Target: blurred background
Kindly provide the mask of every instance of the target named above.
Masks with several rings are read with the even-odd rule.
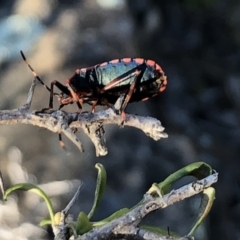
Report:
[[[71,153],[67,154],[59,147],[57,134],[29,125],[0,125],[0,167],[7,187],[19,182],[28,182],[39,184],[51,197],[56,211],[62,210],[73,195],[81,179],[84,183],[79,198],[71,212],[75,217],[79,211],[89,212],[93,201],[96,177],[95,163],[100,162],[105,166],[108,174],[107,188],[100,208],[94,219],[99,220],[124,207],[130,207],[137,203],[153,182],[160,182],[171,173],[188,164],[198,161],[205,161],[220,173],[218,182],[215,186],[217,193],[216,200],[208,218],[196,234],[196,239],[240,239],[240,173],[240,112],[240,0],[174,0],[170,1],[148,0],[81,0],[77,1],[23,0],[10,1],[0,0],[0,109],[14,109],[25,103],[27,95],[33,76],[21,58],[19,51],[23,50],[31,64],[47,85],[54,79],[64,82],[78,68],[91,66],[111,59],[127,57],[140,57],[154,60],[161,65],[168,77],[167,90],[149,101],[130,104],[126,112],[159,118],[170,137],[156,142],[136,129],[126,127],[122,130],[117,126],[105,126],[107,144],[109,151],[108,156],[96,158],[94,146],[81,130],[77,133],[85,148],[85,152],[81,154],[74,145],[64,137],[65,144]],[[34,194],[21,192],[12,195],[6,203],[0,205],[0,240],[52,239],[51,228],[38,228],[38,223],[48,215],[45,203]],[[196,197],[174,205],[147,218],[144,223],[167,228],[182,235],[187,234],[196,216],[200,197]],[[36,88],[32,108],[39,110],[48,106],[49,93],[39,84]],[[65,111],[76,111],[76,105],[64,107]],[[58,104],[56,100],[53,105],[57,108]],[[90,110],[87,104],[83,109]]]

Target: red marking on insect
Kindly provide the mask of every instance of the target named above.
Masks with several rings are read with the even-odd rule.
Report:
[[[154,67],[156,63],[154,62],[156,61],[151,60],[147,60],[147,62],[146,63],[150,66]]]
[[[140,58],[136,58],[134,59],[137,64],[139,64],[139,65],[144,63],[144,59]]]
[[[115,59],[108,62],[114,64],[119,63],[119,59]]]
[[[145,98],[140,101],[146,101],[150,98],[148,97]]]
[[[121,60],[125,63],[129,63],[133,60],[130,58],[124,58]]]
[[[165,77],[163,84],[164,85],[166,86],[167,84],[167,79]]]
[[[107,65],[109,63],[105,62],[103,63],[102,63],[98,66],[101,66],[102,67]]]
[[[163,92],[166,88],[166,86],[162,86],[159,90],[161,92]]]
[[[162,71],[162,69],[157,63],[156,65],[156,70],[161,71]]]

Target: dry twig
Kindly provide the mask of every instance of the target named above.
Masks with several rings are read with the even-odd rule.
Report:
[[[97,240],[106,239],[118,239],[122,238],[127,239],[136,239],[147,240],[151,239],[162,240],[182,240],[193,239],[189,236],[178,238],[169,236],[165,236],[161,235],[145,230],[139,228],[139,224],[146,215],[153,211],[160,209],[165,208],[179,201],[183,200],[199,193],[213,184],[218,181],[218,173],[215,173],[205,178],[194,182],[193,182],[169,193],[163,196],[154,197],[149,194],[145,194],[143,202],[133,209],[121,217],[114,220],[100,227],[94,229],[83,235],[76,238],[76,240],[85,240],[92,239]],[[60,240],[66,239],[63,233],[67,231],[67,223],[64,228],[62,224],[60,230],[54,232],[60,232],[55,237],[55,239]]]
[[[27,100],[25,104],[17,109],[11,110],[0,110],[0,124],[15,124],[19,123],[30,124],[45,128],[56,133],[62,133],[72,141],[78,148],[81,152],[84,151],[82,144],[73,131],[74,128],[82,128],[92,141],[95,146],[97,156],[103,156],[107,154],[108,150],[106,146],[105,136],[103,126],[105,124],[115,124],[122,125],[122,116],[116,113],[116,109],[118,109],[120,99],[115,105],[115,109],[109,109],[95,113],[84,112],[80,114],[76,113],[68,113],[64,111],[56,110],[45,112],[30,111],[30,108],[36,83],[36,78],[32,84],[29,91]],[[128,114],[126,114],[126,120],[123,125],[134,127],[141,129],[144,133],[155,140],[158,140],[162,138],[167,138],[167,134],[164,132],[164,128],[159,120],[149,117],[145,117]]]

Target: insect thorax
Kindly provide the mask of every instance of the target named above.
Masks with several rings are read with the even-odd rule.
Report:
[[[75,74],[70,78],[69,83],[72,88],[75,92],[81,91],[85,91],[88,92],[95,86],[94,83],[94,77],[91,71],[84,69],[78,69]]]

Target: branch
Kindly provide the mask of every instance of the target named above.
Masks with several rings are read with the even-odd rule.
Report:
[[[218,178],[218,173],[215,173],[201,180],[196,181],[182,187],[176,190],[173,190],[169,193],[163,196],[154,197],[148,193],[144,195],[144,199],[143,202],[121,217],[114,220],[100,227],[92,229],[92,230],[85,234],[76,238],[76,240],[82,240],[93,239],[97,240],[104,239],[119,239],[119,237],[130,239],[137,239],[146,240],[150,239],[163,240],[182,240],[193,239],[189,236],[178,238],[169,236],[165,236],[150,232],[139,228],[139,224],[146,215],[155,210],[165,208],[179,201],[183,200],[199,193],[213,184],[217,182]],[[61,240],[65,239],[58,236],[56,236],[55,239]],[[61,234],[64,229],[61,224]],[[67,228],[67,223],[64,227]]]
[[[96,149],[96,156],[103,156],[107,154],[108,150],[106,146],[105,133],[103,125],[108,124],[115,124],[122,125],[122,116],[116,113],[119,103],[122,99],[120,98],[115,105],[115,109],[110,108],[104,111],[100,111],[96,113],[82,112],[81,114],[77,113],[68,113],[64,111],[56,110],[52,110],[47,112],[31,111],[30,108],[36,83],[36,78],[32,84],[29,91],[27,100],[25,104],[17,109],[11,110],[0,110],[0,124],[15,124],[19,123],[35,125],[41,127],[46,128],[51,131],[57,133],[62,133],[77,146],[82,153],[84,149],[80,141],[75,134],[74,128],[82,128],[84,131],[92,141]],[[157,141],[162,138],[166,138],[169,136],[164,132],[164,128],[159,120],[149,117],[144,117],[130,114],[126,114],[126,120],[124,121],[124,125],[134,127],[140,129],[148,136]]]

